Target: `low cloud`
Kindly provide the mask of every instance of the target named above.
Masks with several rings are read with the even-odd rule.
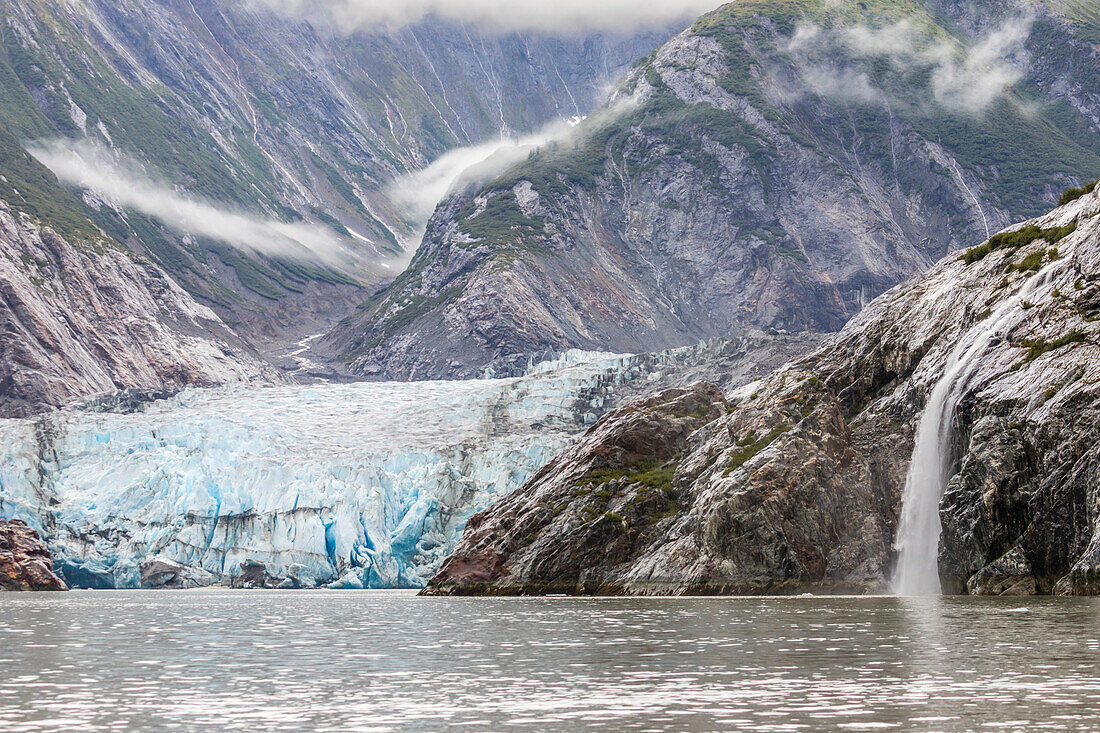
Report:
[[[881,28],[859,25],[828,30],[809,24],[798,28],[788,44],[788,49],[800,64],[807,82],[820,94],[852,100],[873,101],[888,99],[886,93],[874,87],[866,73],[851,67],[838,67],[830,62],[838,48],[860,58],[885,58],[896,70],[928,72],[928,97],[944,107],[978,116],[1022,78],[1022,71],[1011,59],[1022,50],[1031,30],[1031,17],[1012,18],[970,46],[964,46],[931,37],[907,19]],[[920,102],[919,97],[901,101]]]
[[[402,209],[408,221],[422,232],[438,204],[455,189],[468,183],[487,181],[498,176],[527,158],[539,148],[551,143],[566,144],[581,139],[597,127],[613,123],[616,119],[638,106],[634,97],[625,97],[595,112],[586,119],[576,118],[568,122],[563,121],[555,122],[528,136],[501,140],[453,150],[443,155],[426,168],[402,177],[393,183],[388,192],[390,199]]]
[[[929,40],[918,31],[911,21],[903,20],[891,25],[877,28],[864,25],[857,25],[843,29],[842,36],[851,50],[862,56],[891,56],[897,58],[904,58],[918,55],[920,48],[929,45]]]
[[[559,121],[534,134],[520,138],[502,140],[451,150],[424,169],[399,178],[389,189],[390,199],[400,207],[413,225],[423,229],[438,204],[458,185],[467,182],[491,179],[528,157],[533,150],[552,141],[566,138],[571,133],[571,125]]]
[[[944,46],[938,48],[938,62],[933,73],[932,86],[936,99],[943,104],[962,108],[972,113],[980,112],[1022,78],[1022,71],[1007,60],[1021,50],[1030,34],[1032,18],[1017,18],[1006,23],[969,49],[961,61]]]
[[[875,87],[866,73],[847,68],[840,68],[820,66],[813,66],[803,70],[803,78],[816,92],[824,96],[849,102],[866,103],[880,102],[886,98],[882,91]]]
[[[145,174],[135,163],[122,159],[111,151],[97,144],[62,139],[29,145],[29,152],[65,183],[85,189],[118,208],[136,211],[154,218],[182,234],[216,240],[247,251],[292,258],[317,261],[332,265],[347,264],[351,257],[332,230],[316,225],[301,223],[287,223],[230,210],[221,205],[183,194]]]
[[[719,0],[591,0],[461,0],[254,0],[278,12],[312,20],[326,18],[345,31],[378,29],[394,30],[432,16],[445,20],[463,22],[498,31],[540,31],[562,33],[593,31],[631,31],[647,27],[660,27],[680,20],[689,21],[723,3]]]

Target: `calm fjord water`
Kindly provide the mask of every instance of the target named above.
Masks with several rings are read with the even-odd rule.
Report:
[[[0,595],[0,730],[303,731],[491,730],[495,731],[924,730],[1094,730],[1100,728],[1100,599],[857,598],[511,599],[418,598],[405,592],[201,591],[180,592],[95,592]]]

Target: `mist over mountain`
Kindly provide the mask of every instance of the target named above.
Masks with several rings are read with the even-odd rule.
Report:
[[[592,115],[568,137],[544,145],[502,175],[459,189],[437,209],[410,269],[327,339],[360,374],[414,379],[507,372],[535,354],[572,347],[638,351],[667,348],[749,328],[836,330],[878,293],[924,270],[946,252],[980,241],[1007,224],[1042,211],[1067,187],[1092,179],[1100,169],[1100,104],[1094,17],[1077,5],[1037,2],[901,3],[785,2],[758,1],[731,3],[705,16],[636,66],[616,87],[604,112]]]
[[[437,199],[461,170],[513,142],[580,118],[603,102],[607,88],[631,61],[650,52],[681,24],[592,32],[511,32],[432,17],[395,28],[364,26],[346,31],[257,4],[216,0],[73,3],[0,1],[0,132],[4,139],[0,197],[32,232],[49,227],[77,251],[107,246],[178,284],[188,297],[233,331],[244,352],[294,368],[300,361],[286,356],[303,337],[323,332],[403,268]],[[10,300],[5,314],[24,334],[7,336],[21,348],[40,326]],[[136,380],[116,374],[100,387],[163,386],[161,379]],[[26,263],[38,256],[9,241],[25,278],[40,279]],[[71,391],[54,386],[25,393],[55,404]],[[443,170],[443,189],[411,185],[422,173]],[[49,291],[36,295],[62,314],[77,306]],[[114,302],[111,319],[124,319],[137,303]],[[34,350],[48,355],[53,347],[39,333]],[[446,155],[465,162],[447,173]],[[415,202],[399,193],[416,189]],[[27,150],[39,165],[28,168]]]
[[[458,3],[445,0],[406,0],[402,3],[380,0],[252,0],[282,13],[327,22],[348,33],[358,30],[374,30],[380,27],[392,31],[432,18],[448,22],[469,23],[496,32],[529,31],[574,34],[592,31],[633,32],[641,29],[659,27],[680,21],[689,22],[702,13],[717,6],[714,0],[654,0],[641,4],[628,0],[566,0],[550,3],[539,0],[468,0]]]

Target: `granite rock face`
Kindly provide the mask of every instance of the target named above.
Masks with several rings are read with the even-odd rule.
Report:
[[[67,590],[65,583],[54,574],[49,550],[39,537],[37,533],[20,520],[0,521],[0,590]]]
[[[939,435],[948,475],[939,507],[938,569],[944,592],[984,594],[1100,594],[1100,525],[1094,510],[1100,490],[1100,370],[1100,194],[1093,192],[936,265],[927,275],[885,292],[822,348],[731,394],[726,404],[715,394],[710,407],[675,410],[679,393],[666,394],[669,408],[638,404],[607,415],[578,444],[506,500],[471,519],[463,540],[427,588],[428,593],[717,593],[888,592],[895,560],[894,544],[918,421],[936,385],[947,378],[955,395]],[[606,456],[628,455],[629,464],[609,472],[604,462]],[[645,426],[626,448],[620,436],[633,434],[635,424]],[[674,423],[695,431],[684,438],[671,427]],[[674,445],[654,441],[665,434],[676,436]]]
[[[847,2],[736,2],[705,16],[628,73],[603,111],[591,115],[571,138],[545,147],[499,178],[458,190],[438,208],[408,272],[328,337],[355,372],[403,379],[477,375],[487,366],[499,370],[547,347],[651,351],[733,333],[744,327],[836,331],[874,296],[927,268],[946,253],[987,237],[1010,223],[1042,213],[1065,187],[1096,175],[1098,99],[1097,52],[1078,25],[1039,2],[1023,8],[986,0],[940,8],[929,2],[866,5]],[[955,88],[936,84],[954,69],[919,60],[941,41],[961,58],[996,57],[995,68],[1042,101],[1032,108],[1007,84],[977,109]],[[914,47],[907,51],[873,43],[895,31]]]

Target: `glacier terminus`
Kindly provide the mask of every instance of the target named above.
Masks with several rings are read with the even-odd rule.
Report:
[[[603,386],[634,378],[627,356],[573,352],[512,379],[406,383],[370,383],[190,389],[129,414],[69,409],[30,420],[0,420],[0,517],[22,519],[46,537],[62,575],[74,586],[120,588],[211,585],[369,588],[420,587],[438,566],[472,514],[521,484],[601,411]]]
[[[230,586],[247,587],[421,588],[457,542],[469,517],[515,489],[614,405],[683,375],[687,364],[714,358],[713,343],[639,356],[573,350],[531,366],[522,377],[457,381],[251,386],[192,389],[125,409],[101,400],[27,419],[0,420],[0,519],[23,519],[47,540],[60,574],[74,587],[109,588]]]

